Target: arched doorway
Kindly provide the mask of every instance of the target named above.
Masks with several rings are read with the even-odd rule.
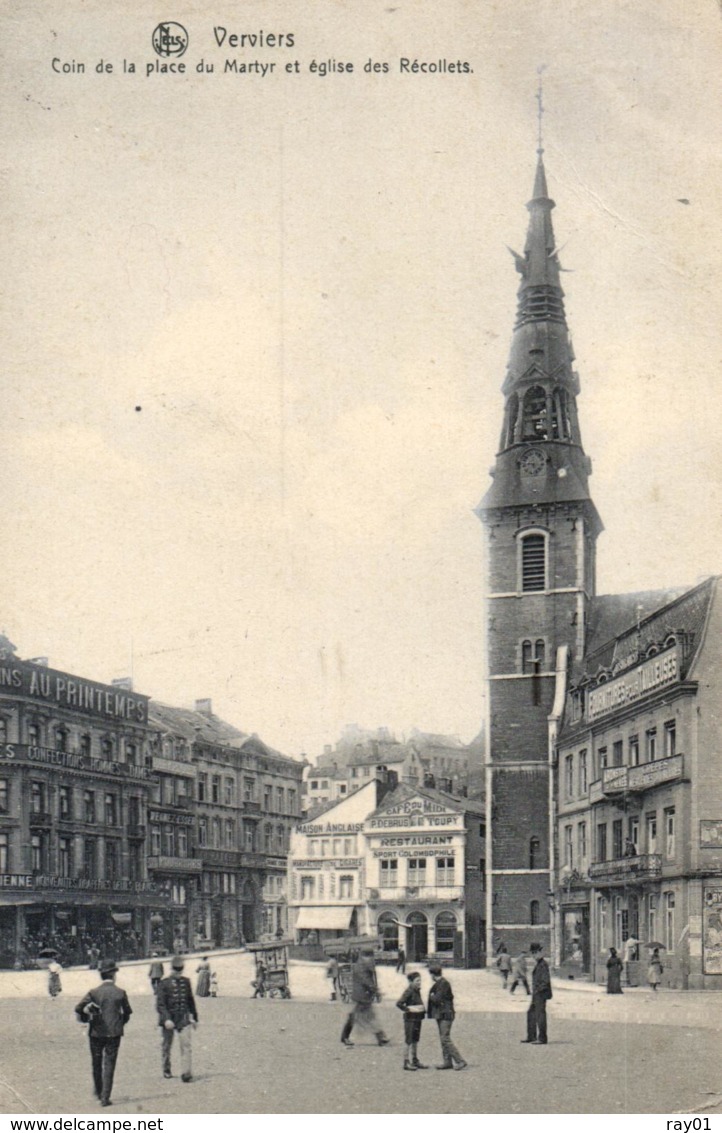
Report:
[[[418,963],[428,955],[428,924],[426,916],[420,912],[414,912],[409,915],[407,922],[407,957],[410,963]]]

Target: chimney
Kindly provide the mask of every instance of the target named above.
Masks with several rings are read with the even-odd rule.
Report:
[[[195,699],[195,711],[208,716],[212,716],[212,699],[210,698]]]
[[[125,690],[131,692],[133,691],[133,681],[131,676],[125,676],[127,677],[116,678],[111,681],[112,687]]]

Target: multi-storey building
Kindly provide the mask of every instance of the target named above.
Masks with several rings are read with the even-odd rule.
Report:
[[[447,795],[437,790],[396,783],[395,775],[374,778],[339,802],[332,803],[300,825],[293,836],[289,859],[291,926],[299,943],[322,943],[343,934],[373,933],[382,939],[384,950],[394,955],[401,944],[413,963],[435,955],[462,965],[479,966],[483,952],[483,901],[485,828],[482,805]]]
[[[115,687],[18,659],[8,641],[4,640],[0,668],[0,964],[31,960],[41,946],[57,946],[68,960],[82,962],[92,944],[124,957],[145,954],[151,936],[151,917],[159,899],[155,884],[147,872],[147,815],[151,794],[150,741],[147,698],[122,687]]]
[[[552,751],[548,719],[563,688],[556,674],[569,651],[583,655],[588,606],[595,593],[595,544],[602,525],[589,493],[590,462],[583,449],[576,405],[579,383],[566,321],[550,199],[540,149],[523,256],[513,253],[521,281],[509,363],[503,387],[504,421],[491,484],[477,511],[487,530],[488,576],[486,798],[490,843],[486,854],[487,940],[490,953],[502,939],[513,951],[528,944],[531,932],[548,948],[550,939]]]
[[[572,667],[564,716],[559,735],[556,786],[558,805],[556,905],[558,909],[556,957],[563,967],[603,978],[610,947],[622,949],[630,937],[641,943],[628,975],[644,983],[649,942],[658,941],[665,949],[663,982],[680,987],[722,987],[722,789],[718,751],[722,681],[722,599],[717,578],[682,592],[600,596],[592,606],[586,654]]]

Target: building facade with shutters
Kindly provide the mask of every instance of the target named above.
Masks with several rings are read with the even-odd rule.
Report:
[[[123,687],[108,685],[17,658],[9,642],[4,641],[0,661],[0,965],[32,962],[42,947],[57,947],[67,962],[84,962],[91,945],[125,958],[146,954],[152,931],[151,919],[160,895],[147,867],[147,814],[152,791],[151,736],[148,720],[148,698]]]

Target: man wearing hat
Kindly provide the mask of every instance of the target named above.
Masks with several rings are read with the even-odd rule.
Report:
[[[118,969],[114,960],[106,959],[99,964],[102,983],[91,991],[76,1005],[75,1012],[79,1022],[89,1025],[89,1035],[94,1091],[102,1106],[109,1106],[117,1057],[124,1028],[132,1013],[126,992],[115,984]]]
[[[548,965],[543,956],[543,946],[537,942],[530,945],[530,953],[535,962],[535,966],[532,973],[532,1001],[527,1013],[527,1037],[522,1042],[537,1045],[547,1045],[547,1033],[546,1004],[552,997],[551,979]]]
[[[192,1081],[191,1064],[191,1035],[198,1022],[198,1015],[192,991],[190,980],[182,975],[184,964],[183,958],[177,955],[171,960],[171,975],[162,980],[158,987],[156,1002],[159,1015],[159,1024],[162,1028],[162,1069],[165,1078],[171,1078],[171,1050],[174,1033],[178,1031],[182,1068],[181,1078],[184,1083]]]

